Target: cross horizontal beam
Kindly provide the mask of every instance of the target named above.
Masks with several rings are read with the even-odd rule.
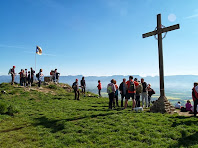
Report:
[[[165,28],[162,28],[162,32],[161,33],[167,32],[170,31],[175,30],[180,28],[179,24],[175,24],[177,25],[173,25]]]
[[[158,34],[159,34],[170,31],[175,30],[180,28],[179,24],[178,24],[164,28],[162,28],[155,30],[154,31],[143,34],[142,37],[144,38]]]
[[[156,29],[155,31],[149,32],[142,35],[143,38],[149,37],[157,34],[157,33]]]

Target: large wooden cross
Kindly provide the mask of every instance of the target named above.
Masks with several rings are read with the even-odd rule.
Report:
[[[165,32],[171,31],[177,29],[179,29],[179,24],[178,24],[171,26],[163,28],[162,29],[161,18],[161,14],[158,14],[157,17],[157,25],[156,30],[155,30],[151,32],[146,33],[141,36],[144,38],[149,37],[155,35],[159,36],[157,37],[158,41],[158,46],[159,62],[159,67],[160,83],[160,97],[165,97],[164,84],[164,77],[163,62],[163,57],[162,42],[162,33],[167,33]]]

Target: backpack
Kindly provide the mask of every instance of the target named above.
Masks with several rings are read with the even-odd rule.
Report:
[[[138,86],[136,89],[136,93],[139,94],[142,92],[143,88],[142,89],[142,84],[140,82]]]
[[[38,74],[37,72],[36,77],[39,78],[39,73]]]
[[[8,72],[8,75],[10,75],[12,70],[11,67]]]
[[[75,90],[77,90],[77,83],[75,81],[72,85],[72,88]]]
[[[142,84],[143,88],[143,92],[146,92],[147,84],[148,83],[144,82]]]
[[[133,81],[132,82],[130,81],[129,89],[128,90],[132,92],[135,91],[135,85]]]

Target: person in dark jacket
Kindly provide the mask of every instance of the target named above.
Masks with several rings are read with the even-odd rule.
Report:
[[[31,69],[30,73],[31,71],[31,86],[33,84],[34,76],[35,71],[34,71],[32,67],[29,69]]]
[[[72,87],[74,90],[75,95],[75,99],[73,100],[80,100],[79,97],[80,93],[79,90],[78,79],[75,79],[77,80],[73,83]]]
[[[148,89],[148,107],[150,107],[151,100],[151,96],[156,93],[155,92],[151,87],[151,84],[148,84],[147,91]]]
[[[60,73],[56,71],[58,70],[56,68],[54,72],[54,76],[55,78],[54,79],[55,83],[59,83],[59,77]]]
[[[85,91],[86,85],[84,77],[83,76],[81,82],[82,94],[84,94],[85,97]]]
[[[124,78],[122,83],[119,85],[119,89],[121,96],[121,107],[123,107],[123,99],[125,98],[126,100],[127,91],[127,87],[128,87],[126,83],[126,79]]]
[[[28,73],[28,79],[27,77],[28,86],[31,86],[31,75],[29,70]]]

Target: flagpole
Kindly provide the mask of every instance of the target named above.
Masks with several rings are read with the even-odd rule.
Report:
[[[35,54],[35,72],[36,70],[36,52]]]

